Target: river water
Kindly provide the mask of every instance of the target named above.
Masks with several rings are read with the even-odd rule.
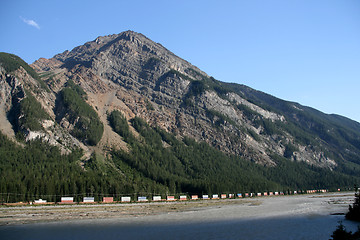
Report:
[[[193,209],[188,211],[129,218],[107,219],[73,221],[4,226],[0,226],[0,239],[32,239],[36,240],[49,239],[99,239],[103,240],[112,239],[278,239],[311,239],[322,240],[329,239],[341,220],[348,230],[357,231],[357,223],[344,220],[344,215],[338,215],[345,212],[348,206],[353,200],[353,195],[336,195],[300,196],[277,197],[253,200],[246,204],[211,207],[203,209]]]

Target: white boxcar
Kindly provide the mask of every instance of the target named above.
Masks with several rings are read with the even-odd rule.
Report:
[[[61,202],[72,203],[74,201],[74,197],[61,197]]]
[[[34,200],[34,203],[38,204],[42,203],[46,203],[47,201],[48,200],[39,199],[38,200]]]
[[[161,196],[153,196],[153,201],[161,201]]]
[[[131,197],[121,197],[121,202],[130,202],[131,201]]]

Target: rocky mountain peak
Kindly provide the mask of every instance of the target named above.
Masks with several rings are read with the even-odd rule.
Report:
[[[333,169],[337,164],[334,159],[334,154],[325,154],[332,151],[333,145],[329,146],[324,137],[336,128],[333,122],[325,127],[319,118],[328,117],[307,110],[305,107],[284,101],[241,85],[224,83],[216,80],[185,60],[177,56],[160,44],[154,42],[142,34],[131,31],[127,31],[122,33],[99,37],[83,45],[57,55],[50,59],[40,59],[31,66],[48,77],[44,78],[50,89],[57,94],[70,79],[88,93],[88,103],[94,108],[104,124],[104,136],[98,145],[120,145],[121,140],[115,136],[107,122],[107,114],[113,110],[119,110],[129,119],[137,116],[142,118],[151,125],[157,126],[175,134],[180,138],[187,136],[207,143],[229,154],[239,155],[246,159],[265,165],[273,166],[277,164],[274,155],[284,157],[292,161],[301,161],[309,164]],[[320,129],[328,129],[329,133],[319,133]],[[360,151],[355,147],[354,152]]]

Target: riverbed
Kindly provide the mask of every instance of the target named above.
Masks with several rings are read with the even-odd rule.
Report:
[[[206,201],[162,203],[123,204],[107,206],[53,206],[26,208],[10,208],[0,209],[0,239],[92,239],[137,239],[141,238],[152,239],[320,239],[329,239],[332,233],[341,220],[348,230],[356,231],[357,223],[346,221],[343,216],[354,199],[354,193],[326,193],[324,194],[281,196],[216,201],[210,200]],[[31,213],[38,220],[31,222]],[[55,215],[64,216],[64,218],[50,218]],[[12,222],[11,219],[18,219]]]

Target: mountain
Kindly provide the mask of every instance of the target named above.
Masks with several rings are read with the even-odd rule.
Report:
[[[12,146],[27,144],[40,138],[42,142],[59,149],[60,154],[69,156],[81,149],[83,157],[79,161],[83,170],[94,168],[106,175],[114,175],[118,178],[126,179],[137,174],[146,182],[155,182],[154,188],[176,191],[228,191],[283,187],[335,187],[335,178],[341,186],[351,186],[359,181],[360,165],[360,124],[342,116],[325,114],[315,109],[292,102],[285,101],[243,85],[218,81],[188,62],[178,57],[158,43],[153,42],[142,34],[128,31],[122,33],[101,37],[48,59],[41,58],[29,66],[18,57],[4,52],[0,54],[0,97],[1,101],[0,110],[1,131],[7,141],[21,142]],[[245,179],[236,176],[237,172],[242,174],[253,173]],[[250,182],[264,182],[263,186],[250,184]],[[135,191],[134,184],[128,187]],[[216,187],[211,190],[210,182]],[[239,182],[245,182],[239,189]],[[220,180],[225,184],[217,185]]]

